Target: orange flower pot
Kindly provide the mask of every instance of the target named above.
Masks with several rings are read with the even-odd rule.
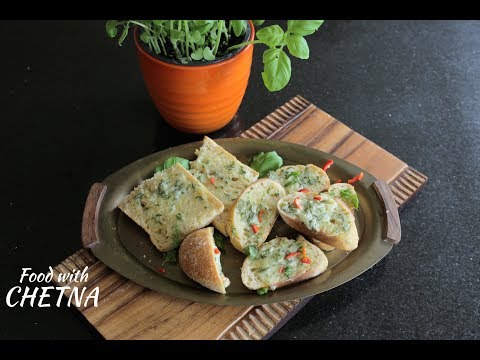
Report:
[[[218,62],[202,65],[192,64],[180,65],[165,61],[151,55],[143,48],[135,34],[135,41],[141,70],[149,93],[162,117],[173,127],[181,131],[189,133],[204,134],[220,129],[230,122],[236,113],[242,101],[248,82],[252,60],[253,50],[253,44],[248,45],[232,56]],[[250,32],[249,40],[254,40],[254,25],[249,20]]]

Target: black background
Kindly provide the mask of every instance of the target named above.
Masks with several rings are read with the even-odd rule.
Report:
[[[261,81],[261,47],[256,48],[250,82],[237,118],[230,126],[212,136],[234,136],[298,93],[430,177],[427,188],[401,212],[403,241],[378,265],[345,285],[318,296],[275,335],[273,339],[417,339],[480,338],[479,218],[480,154],[480,21],[325,21],[318,34],[308,37],[311,53],[310,60],[292,59],[293,72],[290,84],[279,93],[267,93]],[[201,139],[174,131],[162,122],[144,87],[131,37],[121,49],[104,35],[104,21],[2,21],[0,25],[2,48],[0,59],[0,151],[2,155],[1,278],[1,338],[51,339],[100,338],[95,330],[72,308],[7,308],[4,301],[7,291],[18,283],[22,266],[42,273],[80,248],[80,223],[84,202],[90,185],[136,159],[170,146]]]

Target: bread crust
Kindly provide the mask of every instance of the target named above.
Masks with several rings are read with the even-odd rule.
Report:
[[[188,235],[180,245],[178,257],[180,267],[187,276],[201,285],[216,292],[226,294],[223,277],[219,272],[215,262],[215,256],[214,251],[216,247],[213,236],[214,227],[208,227],[206,228],[197,230]]]
[[[350,209],[340,198],[332,197],[338,204],[338,205],[344,209],[350,223],[350,226],[347,232],[334,236],[327,234],[320,229],[319,231],[314,231],[310,229],[301,221],[297,218],[292,216],[281,209],[280,206],[282,199],[278,204],[278,208],[280,215],[287,225],[288,225],[299,232],[311,238],[317,239],[333,247],[347,251],[351,251],[357,248],[359,237],[355,223],[355,219]]]
[[[331,251],[335,249],[336,248],[319,240],[314,238],[310,238],[310,240],[311,242],[322,250],[325,251]]]
[[[118,206],[121,210],[148,233],[153,244],[161,251],[167,251],[179,246],[181,241],[191,232],[209,225],[216,216],[222,213],[224,209],[224,204],[210,192],[188,171],[179,164],[157,173],[152,177],[143,181],[121,200]],[[173,179],[181,180],[184,185],[178,198],[173,199],[165,199],[157,193],[161,185],[173,181]],[[137,199],[140,194],[144,200],[148,210],[143,208]],[[190,218],[188,222],[179,220],[177,216],[181,217],[186,216]],[[157,216],[163,220],[158,224],[151,219]],[[194,206],[190,206],[192,200],[199,203]],[[170,206],[176,206],[175,210],[171,211]],[[173,232],[176,227],[178,235]],[[195,199],[196,195],[203,200]]]
[[[241,238],[239,233],[233,231],[234,228],[238,228],[242,225],[236,223],[235,219],[237,207],[244,197],[248,196],[249,192],[263,186],[267,188],[274,185],[279,195],[275,197],[279,199],[286,194],[285,193],[284,189],[279,183],[269,179],[264,178],[256,181],[247,187],[241,194],[234,203],[229,212],[226,224],[226,230],[232,244],[238,251],[243,252],[247,246],[252,245],[259,246],[266,240],[278,216],[278,210],[276,204],[267,210],[275,212],[274,217],[267,230],[265,230],[266,222],[264,221],[262,225],[263,229],[262,236],[257,244],[248,244],[246,239]]]
[[[313,259],[312,264],[305,269],[305,271],[297,273],[296,275],[290,279],[276,282],[277,283],[265,284],[272,289],[280,288],[289,285],[313,278],[324,272],[328,266],[328,260],[324,253],[320,249],[309,242],[303,236],[299,235],[296,239],[303,244],[302,245],[306,247],[310,258]],[[246,287],[252,290],[256,290],[263,287],[264,284],[253,284],[248,281],[248,277],[253,260],[248,256],[244,261],[241,271],[242,281]],[[270,241],[284,240],[293,241],[286,238],[276,238]],[[262,251],[262,246],[260,246],[259,251]]]

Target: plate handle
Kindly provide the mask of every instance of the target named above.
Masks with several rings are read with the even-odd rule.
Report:
[[[389,185],[384,180],[378,179],[372,184],[382,202],[385,213],[385,223],[386,233],[382,234],[384,236],[385,240],[390,242],[395,245],[399,243],[401,239],[401,227],[399,215],[397,207],[392,193]]]
[[[101,183],[94,183],[90,189],[87,197],[83,214],[82,223],[81,236],[82,240],[82,244],[84,248],[89,248],[93,246],[98,243],[97,230],[98,214],[100,206],[107,189],[107,186]]]

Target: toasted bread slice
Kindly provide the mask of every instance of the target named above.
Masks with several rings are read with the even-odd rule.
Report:
[[[226,294],[225,288],[230,285],[230,280],[223,275],[220,259],[220,252],[215,245],[213,236],[214,230],[213,226],[208,228],[200,229],[193,232],[186,237],[180,246],[179,251],[179,263],[180,267],[188,277],[205,287],[216,292]]]
[[[225,223],[227,219],[227,213],[233,204],[247,186],[256,181],[259,175],[256,171],[236,159],[236,157],[224,149],[207,136],[205,136],[201,147],[195,151],[197,159],[190,164],[190,172],[210,191],[224,204],[224,213],[213,220],[213,224],[222,234],[227,235],[225,227]]]
[[[359,238],[353,214],[344,202],[338,198],[326,193],[318,195],[310,193],[298,193],[285,196],[278,202],[278,209],[283,220],[290,226],[301,233],[321,241],[336,248],[348,251],[353,250],[357,247]]]
[[[311,242],[322,250],[325,251],[331,251],[335,249],[336,248],[323,242],[319,240],[314,238],[310,238]]]
[[[358,195],[357,194],[354,187],[350,184],[346,183],[335,183],[337,184],[332,184],[328,190],[328,193],[339,198],[351,209],[357,209],[359,205]]]
[[[341,199],[352,211],[358,208],[359,202],[357,194],[355,190],[354,186],[347,183],[337,183],[331,185],[328,191],[328,194],[332,195]],[[334,247],[314,238],[311,238],[312,243],[314,244],[324,251],[333,251]]]
[[[122,211],[146,231],[150,236],[151,240],[158,250],[165,251],[178,247],[183,239],[190,233],[211,223],[213,219],[223,211],[224,207],[221,201],[213,195],[193,176],[178,163],[171,167],[155,174],[152,178],[146,179],[125,196],[118,206]]]
[[[291,240],[285,237],[276,238],[263,244],[259,247],[257,257],[254,259],[250,256],[245,259],[241,271],[241,276],[243,284],[248,288],[254,290],[267,287],[271,290],[318,276],[327,269],[328,261],[324,253],[301,236],[298,236],[297,240]],[[302,248],[305,248],[305,253],[309,261],[305,258]]]
[[[269,173],[269,178],[278,182],[283,186],[287,194],[291,194],[296,192],[301,189],[307,189],[311,192],[316,193],[327,191],[330,186],[330,180],[325,171],[322,169],[312,164],[306,165],[294,165],[284,166],[273,172],[273,171]]]
[[[278,215],[277,204],[280,198],[285,195],[284,189],[279,183],[269,179],[262,179],[255,182],[246,188],[238,198],[230,210],[229,217],[227,224],[227,232],[230,237],[231,244],[239,251],[244,252],[247,247],[251,245],[258,247],[266,240],[273,226]]]

